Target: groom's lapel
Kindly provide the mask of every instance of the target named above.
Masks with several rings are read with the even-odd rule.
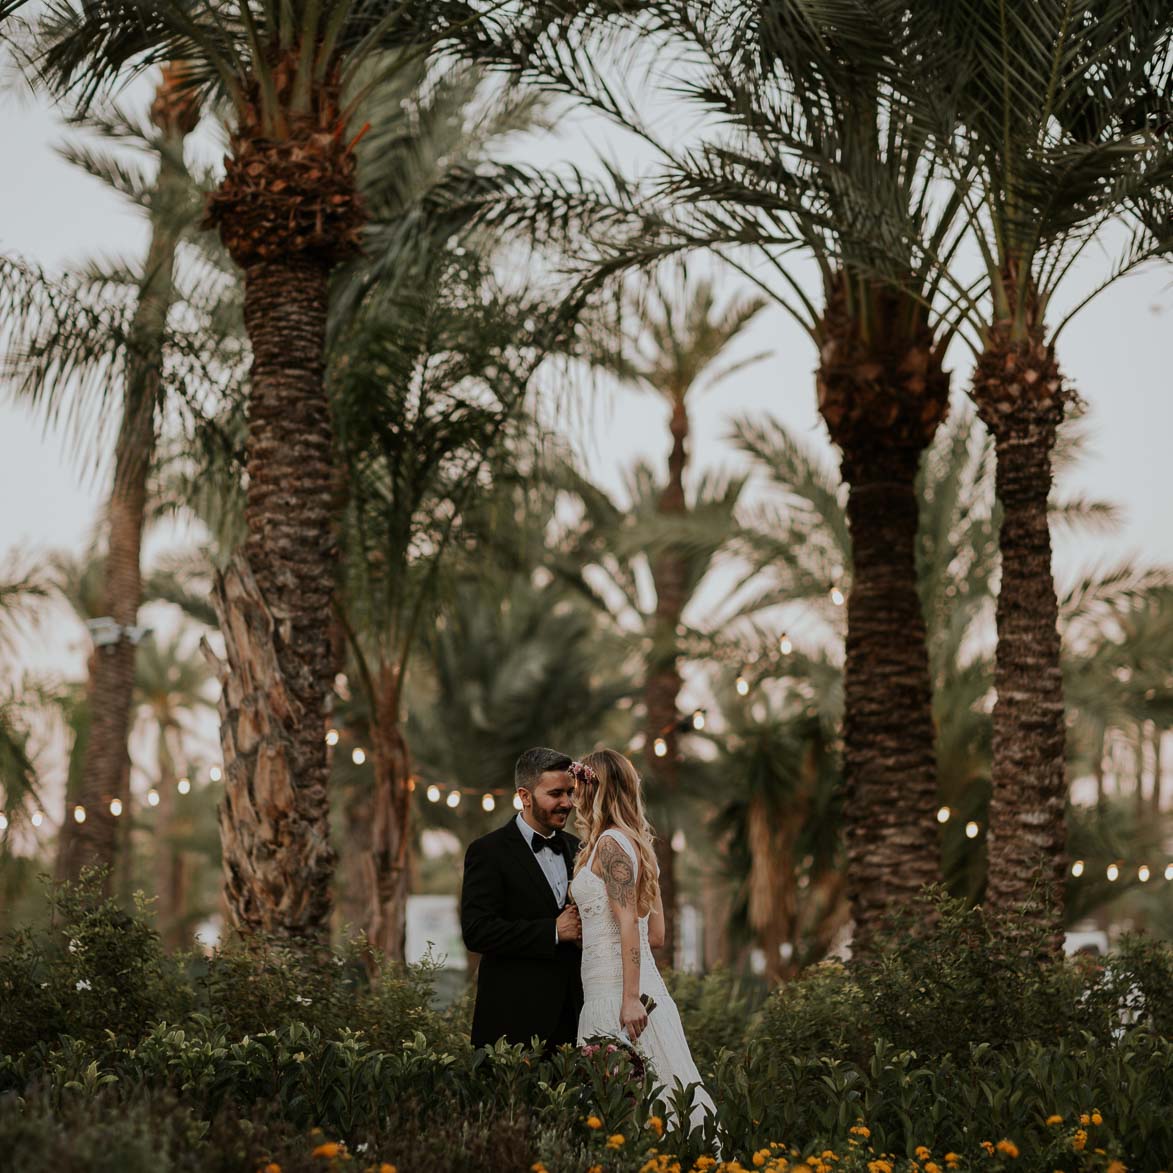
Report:
[[[525,838],[516,823],[516,819],[511,819],[507,827],[506,842],[510,845],[511,854],[519,861],[520,865],[532,882],[544,895],[550,908],[557,914],[560,910],[550,883],[537,860],[531,844]]]

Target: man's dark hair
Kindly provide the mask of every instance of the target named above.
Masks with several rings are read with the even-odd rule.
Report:
[[[518,759],[515,768],[515,788],[523,788],[533,792],[543,773],[550,771],[565,771],[572,763],[573,759],[561,752],[547,747],[535,747],[525,751]]]

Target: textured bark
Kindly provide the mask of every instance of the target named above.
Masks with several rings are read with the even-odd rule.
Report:
[[[155,854],[155,890],[158,932],[164,945],[170,949],[183,947],[184,902],[186,890],[185,861],[174,841],[177,830],[177,777],[168,736],[170,728],[165,724],[160,727],[158,759],[159,765],[158,791],[160,799],[154,818]]]
[[[151,113],[164,135],[165,149],[160,152],[160,168],[151,204],[152,235],[129,341],[122,421],[116,444],[114,477],[107,510],[108,548],[103,587],[103,612],[123,628],[136,625],[142,593],[140,561],[148,478],[155,445],[155,416],[160,400],[166,318],[173,298],[174,259],[182,227],[176,205],[187,196],[187,176],[181,162],[184,136],[195,124],[191,107],[166,101],[170,83],[165,75]],[[116,643],[95,650],[87,691],[92,714],[79,802],[86,808],[86,822],[75,824],[71,808],[63,825],[61,874],[74,881],[86,865],[106,868],[105,890],[109,892],[120,840],[117,818],[110,813],[110,800],[121,796],[125,812],[129,810],[129,760],[127,746],[135,673],[136,648],[124,634]]]
[[[367,932],[370,943],[389,960],[402,962],[405,958],[406,908],[410,888],[411,844],[410,826],[411,800],[410,782],[411,768],[410,756],[399,719],[399,693],[395,672],[385,667],[378,681],[377,718],[372,727],[372,762],[374,777],[373,812],[370,850],[364,861],[365,887],[369,902]]]
[[[997,700],[993,715],[993,791],[990,812],[988,902],[1007,911],[1032,901],[1031,917],[1051,930],[1052,946],[1060,947],[1066,839],[1065,728],[1057,602],[1052,576],[1048,504],[1052,481],[1051,457],[1063,411],[1062,383],[1052,353],[1037,336],[1016,344],[1001,331],[994,331],[975,371],[974,397],[984,422],[994,434],[996,449],[996,491],[1003,513],[1000,541],[1002,572],[996,616],[998,639],[995,673]]]
[[[669,547],[652,560],[652,573],[657,602],[652,624],[652,646],[644,692],[647,723],[645,754],[649,778],[661,810],[667,812],[679,788],[678,699],[682,683],[679,666],[677,627],[681,621],[687,597],[687,567],[683,558]],[[655,954],[661,968],[675,965],[678,909],[678,899],[675,855],[671,842],[673,828],[669,820],[660,827],[655,845],[665,922],[665,943]],[[658,513],[665,517],[680,517],[688,511],[683,484],[688,455],[689,422],[683,395],[674,401],[671,422],[672,443],[666,484],[658,503]],[[664,738],[668,753],[657,758],[653,749],[656,738]]]
[[[849,487],[847,514],[852,543],[852,585],[847,606],[844,742],[848,887],[854,921],[853,954],[868,954],[887,915],[910,902],[924,886],[939,879],[939,829],[935,820],[938,792],[926,629],[917,586],[916,541],[919,519],[915,483],[919,462],[947,409],[948,381],[919,310],[897,292],[882,288],[869,290],[870,329],[865,333],[848,311],[842,288],[829,299],[823,323],[826,337],[818,373],[819,406],[832,438],[842,450],[842,473]]]

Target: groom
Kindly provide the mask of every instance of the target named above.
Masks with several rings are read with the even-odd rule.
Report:
[[[466,853],[461,905],[462,930],[465,946],[481,956],[471,1037],[474,1046],[490,1045],[503,1036],[509,1044],[528,1044],[535,1034],[549,1049],[575,1041],[583,994],[580,974],[581,924],[576,906],[567,904],[572,863],[580,841],[562,830],[572,809],[574,782],[567,770],[573,759],[555,750],[535,747],[522,754],[515,767],[515,783],[523,810],[504,826],[472,842]]]

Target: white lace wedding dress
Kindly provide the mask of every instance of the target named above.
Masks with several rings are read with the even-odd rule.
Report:
[[[627,1041],[620,1025],[623,981],[619,925],[612,911],[604,881],[592,871],[593,855],[572,880],[571,889],[582,920],[582,979],[584,998],[578,1029],[578,1045],[600,1035]],[[700,1077],[690,1051],[677,1008],[670,996],[656,966],[648,940],[648,917],[639,920],[640,948],[640,993],[648,995],[656,1002],[646,1027],[634,1046],[653,1068],[658,1083],[664,1085],[668,1099],[679,1081],[680,1085],[696,1084],[689,1128],[697,1127],[707,1114],[714,1114],[714,1104],[701,1085]],[[619,843],[631,860],[637,878],[639,865],[637,853],[625,834],[615,828],[603,832]]]

